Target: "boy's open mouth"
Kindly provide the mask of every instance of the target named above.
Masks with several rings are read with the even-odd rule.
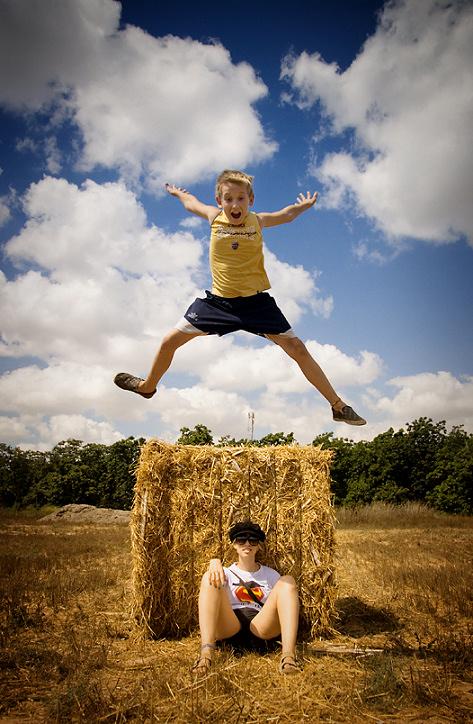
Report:
[[[231,213],[232,219],[233,217],[236,221],[237,220],[241,218],[241,211],[232,211]]]

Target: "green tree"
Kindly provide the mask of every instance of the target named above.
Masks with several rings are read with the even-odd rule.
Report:
[[[37,451],[24,450],[6,445],[0,443],[0,504],[5,506],[40,505],[46,500],[41,493],[41,487],[48,471],[48,453]]]
[[[296,443],[293,432],[291,432],[286,434],[282,432],[278,432],[276,433],[271,433],[259,439],[254,441],[255,445],[260,447],[267,446],[271,446],[290,445]]]
[[[399,503],[409,500],[425,501],[440,510],[451,513],[473,514],[473,436],[456,426],[447,434],[444,420],[435,424],[430,418],[419,418],[398,431],[390,429],[374,438],[371,442],[334,438],[333,433],[325,433],[313,439],[313,444],[332,450],[334,454],[331,470],[331,484],[336,504],[357,505],[379,500]],[[53,504],[81,502],[110,507],[129,508],[132,502],[137,461],[143,440],[130,437],[110,446],[71,439],[59,443],[49,452],[27,451],[0,443],[0,504],[10,506]],[[217,445],[256,446],[295,444],[293,433],[276,432],[255,440],[222,437]],[[193,430],[183,426],[178,442],[182,444],[213,445],[212,432],[204,425],[198,423]]]
[[[122,509],[130,509],[132,505],[135,480],[135,474],[141,447],[145,441],[144,438],[129,437],[113,444],[108,448],[105,469],[103,473],[100,490],[100,506]]]
[[[33,451],[22,451],[26,461],[28,469],[28,489],[21,502],[21,505],[31,505],[38,507],[48,502],[44,483],[50,468],[49,452]]]
[[[28,493],[31,483],[30,476],[29,453],[17,447],[2,446],[2,466],[3,470],[2,477],[2,503],[9,506],[21,506]]]
[[[216,444],[217,447],[240,447],[245,446],[251,444],[250,440],[246,438],[242,438],[238,440],[228,435],[225,435],[220,438]]]
[[[59,443],[53,447],[50,456],[50,469],[46,477],[45,488],[48,502],[61,505],[78,502],[96,505],[99,501],[100,478],[105,468],[105,445],[92,443],[85,445],[81,440],[69,439]]]
[[[375,437],[366,448],[365,477],[372,492],[372,500],[398,504],[405,502],[411,498],[409,487],[410,464],[406,451],[406,442],[407,438],[403,429],[395,432],[391,427],[389,430]]]
[[[12,463],[15,449],[8,445],[0,443],[0,503],[4,506],[14,506],[18,496],[18,491],[16,487],[15,482]]]
[[[427,503],[444,512],[470,515],[473,514],[473,435],[467,433],[460,427],[454,427],[450,433],[444,438],[443,443],[437,452],[434,468],[428,475],[428,482],[431,489],[426,496]]]
[[[314,439],[313,444],[319,444],[334,451],[334,458],[331,471],[332,485],[336,504],[358,505],[380,500],[396,504],[411,500],[424,500],[427,492],[432,487],[427,476],[434,466],[436,454],[445,436],[445,426],[443,422],[435,424],[427,418],[421,418],[409,424],[406,431],[402,429],[395,432],[392,428],[377,436],[370,442],[362,441],[357,443],[347,440],[338,440],[329,432]]]
[[[202,424],[197,424],[192,430],[187,427],[180,428],[180,436],[177,441],[178,444],[185,445],[213,445],[213,439],[212,434],[209,428]]]
[[[409,489],[409,499],[422,501],[426,499],[434,486],[429,474],[434,470],[438,453],[442,449],[447,434],[445,420],[435,423],[429,418],[422,417],[407,425],[404,455],[408,472],[408,479],[406,483]]]
[[[355,505],[366,505],[373,501],[379,482],[372,474],[373,457],[370,443],[363,441],[353,443],[345,462],[348,469],[348,474],[346,482],[346,493],[344,504],[352,506]]]
[[[333,451],[334,455],[331,466],[331,489],[334,496],[334,504],[339,505],[344,503],[347,496],[353,463],[352,459],[354,452],[355,443],[347,439],[335,438],[333,432],[328,432],[317,436],[312,442],[312,445]]]

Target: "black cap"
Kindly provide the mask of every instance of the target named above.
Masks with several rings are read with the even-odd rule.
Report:
[[[238,522],[231,527],[229,531],[229,538],[232,543],[236,538],[245,535],[258,538],[258,540],[262,542],[265,540],[266,536],[264,532],[259,525],[251,521],[247,520],[246,521]]]

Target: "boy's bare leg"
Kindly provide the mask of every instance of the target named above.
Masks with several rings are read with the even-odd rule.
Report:
[[[163,339],[157,352],[150,371],[146,379],[140,384],[138,389],[142,392],[148,393],[154,391],[158,383],[170,366],[176,350],[194,338],[205,335],[202,333],[186,333],[176,329],[172,329]]]
[[[303,342],[297,337],[286,337],[279,335],[265,335],[268,338],[279,346],[297,363],[307,380],[321,393],[334,409],[341,410],[346,403],[340,398],[330,383],[322,369],[311,355]]]

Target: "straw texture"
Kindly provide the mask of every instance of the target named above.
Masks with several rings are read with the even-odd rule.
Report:
[[[151,440],[141,450],[131,521],[133,565],[133,614],[142,631],[154,637],[179,636],[188,633],[197,626],[197,601],[200,579],[212,557],[220,557],[226,566],[235,560],[234,550],[228,540],[227,530],[235,522],[249,518],[260,524],[267,534],[265,549],[258,559],[283,574],[293,575],[299,586],[301,602],[301,630],[311,637],[330,630],[330,619],[335,597],[333,565],[334,519],[329,486],[330,452],[313,446],[238,447],[182,446]]]

